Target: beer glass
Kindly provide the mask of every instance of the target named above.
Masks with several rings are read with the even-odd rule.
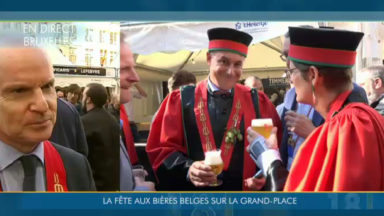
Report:
[[[136,165],[132,167],[133,169],[132,168],[132,173],[136,180],[142,182],[146,181],[145,180],[145,178],[147,174],[144,168],[144,166],[140,165]]]
[[[215,174],[215,175],[219,175],[222,171],[224,166],[223,161],[221,157],[221,150],[212,150],[214,151],[209,151],[205,153],[205,157],[204,164],[209,165],[212,169]],[[210,186],[219,186],[222,184],[222,180],[218,179],[217,181],[209,185]]]
[[[253,119],[252,122],[251,127],[252,125],[252,129],[261,135],[265,138],[268,139],[271,134],[271,132],[273,128],[273,123],[271,118],[268,118],[264,119]]]

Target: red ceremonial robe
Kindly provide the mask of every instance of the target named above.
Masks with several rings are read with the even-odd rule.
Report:
[[[175,90],[168,95],[162,103],[160,108],[152,125],[148,139],[146,150],[154,171],[156,173],[158,168],[160,167],[164,160],[168,158],[173,152],[180,152],[188,157],[183,125],[182,107],[181,102],[180,90]],[[244,125],[245,129],[251,124],[251,120],[256,116],[254,112],[250,88],[236,84],[231,116],[229,119],[230,122],[237,104],[240,101],[242,107],[240,113],[240,119],[244,118]],[[272,118],[274,125],[278,127],[279,135],[279,141],[281,137],[281,123],[275,108],[264,93],[259,92],[259,105],[260,113],[263,118]],[[201,99],[203,103],[206,110],[207,109],[207,80],[204,80],[198,84],[195,90],[195,107],[196,121],[198,121],[200,115],[198,107]],[[247,135],[245,131],[244,140],[245,145],[244,154],[243,180],[253,176],[256,171],[256,165],[250,157],[248,152],[246,152],[246,148],[249,144],[246,138]],[[229,166],[230,156],[229,158],[223,155],[225,151],[221,151],[224,163],[224,169]],[[213,149],[217,146],[214,142],[212,132],[209,132],[210,141],[213,141]],[[208,117],[207,123],[209,131],[212,131]],[[206,140],[206,137],[202,136],[200,128],[200,138]],[[206,151],[208,147],[203,145],[203,150]],[[201,123],[197,122],[198,128],[201,127]],[[209,115],[207,110],[205,112],[207,116]],[[232,149],[228,152],[232,155]],[[248,189],[243,186],[244,191]],[[244,110],[249,110],[246,114]],[[225,145],[221,145],[223,150]],[[254,114],[250,114],[251,110]],[[205,140],[202,144],[206,144]]]
[[[367,105],[362,103],[349,103],[342,110],[341,108],[344,102],[351,92],[349,91],[340,95],[332,104],[324,124],[311,133],[300,149],[294,161],[284,189],[286,191],[380,191],[384,190],[384,118],[373,109]]]

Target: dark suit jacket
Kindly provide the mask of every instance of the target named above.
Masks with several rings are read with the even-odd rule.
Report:
[[[88,148],[83,127],[79,114],[75,107],[71,104],[61,99],[57,99],[57,117],[55,125],[50,139],[49,140],[58,144],[72,149],[86,156],[88,155]]]
[[[52,143],[53,145],[61,156],[64,166],[66,170],[68,191],[92,191],[96,190],[90,166],[85,156],[73,150],[54,143]]]
[[[120,130],[115,118],[103,108],[94,108],[81,117],[84,127],[89,149],[88,159],[91,165],[97,190],[102,191],[117,191],[120,189],[119,178],[119,163],[120,149],[119,145]]]
[[[123,191],[133,191],[135,187],[135,181],[132,170],[132,165],[130,161],[129,155],[126,149],[125,145],[121,139],[120,144],[120,190]]]

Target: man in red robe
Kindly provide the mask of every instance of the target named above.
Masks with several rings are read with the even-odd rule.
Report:
[[[268,179],[273,179],[272,183],[285,191],[379,191],[384,190],[384,118],[369,106],[363,103],[364,99],[352,89],[352,69],[356,58],[356,50],[364,33],[329,29],[319,29],[297,28],[291,27],[289,31],[291,42],[288,58],[292,61],[289,66],[291,74],[290,79],[296,89],[298,102],[309,104],[315,107],[325,120],[324,124],[313,131],[302,145],[293,163],[290,173],[282,168],[282,164],[275,149],[268,148],[275,143],[274,134],[266,141],[249,128],[250,151],[252,156],[263,170]]]
[[[281,123],[274,107],[265,94],[256,90],[237,84],[242,74],[242,69],[252,38],[249,34],[232,29],[224,28],[216,28],[208,30],[209,44],[209,51],[206,55],[210,73],[207,79],[201,82],[196,86],[186,86],[172,92],[164,100],[152,125],[150,132],[146,149],[151,163],[158,180],[160,190],[247,190],[246,180],[251,178],[257,171],[255,165],[246,151],[249,142],[242,138],[247,135],[244,129],[251,125],[252,118],[272,118],[275,126],[281,128]],[[204,152],[220,149],[224,166],[223,171],[217,178],[211,167],[204,164]],[[218,177],[224,183],[220,186],[210,187],[216,181]]]

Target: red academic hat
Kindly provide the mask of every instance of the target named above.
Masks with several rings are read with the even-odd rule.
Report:
[[[229,28],[214,28],[208,30],[209,46],[209,52],[216,51],[227,51],[239,54],[245,57],[247,56],[248,48],[248,47],[252,40],[252,36],[247,33],[233,29]]]
[[[361,32],[355,32],[343,30],[338,30],[326,28],[317,28],[289,27],[289,33],[291,42],[288,57],[292,61],[309,65],[333,67],[346,68],[350,68],[354,66],[356,58],[356,50],[364,34]]]

